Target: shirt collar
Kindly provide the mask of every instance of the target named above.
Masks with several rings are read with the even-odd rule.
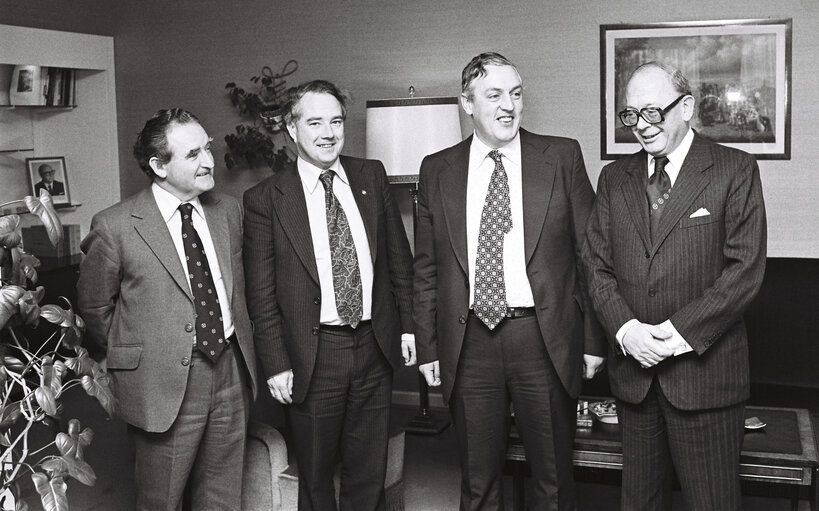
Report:
[[[310,194],[314,193],[319,184],[319,177],[324,170],[303,159],[299,156],[297,159],[297,166],[300,177],[306,189]],[[348,178],[338,158],[327,170],[332,170],[336,173],[336,177],[349,186]]]
[[[178,210],[179,205],[183,203],[179,199],[169,192],[161,187],[155,181],[150,188],[152,192],[163,219],[167,224]],[[204,218],[201,202],[198,196],[186,202],[191,204],[199,215]]]
[[[666,156],[671,164],[672,164],[677,171],[681,170],[684,161],[689,151],[693,141],[694,135],[694,130],[690,128],[679,145]],[[649,154],[648,157],[649,165],[655,158]]]
[[[472,142],[470,148],[470,168],[474,168],[481,164],[493,149],[480,140],[476,133],[473,133]],[[521,158],[520,134],[518,132],[512,141],[497,149],[500,153],[512,163],[520,166]]]

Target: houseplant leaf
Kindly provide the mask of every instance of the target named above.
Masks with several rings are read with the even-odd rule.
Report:
[[[45,189],[41,189],[39,197],[27,196],[23,199],[30,212],[38,216],[45,228],[52,246],[57,246],[63,239],[63,231],[61,223],[55,209],[51,195]]]
[[[66,493],[67,487],[63,477],[56,477],[49,479],[44,473],[36,472],[31,476],[37,492],[40,496],[43,507],[45,511],[68,511],[68,501]]]

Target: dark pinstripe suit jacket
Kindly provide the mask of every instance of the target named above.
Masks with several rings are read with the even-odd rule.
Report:
[[[573,139],[536,135],[520,129],[526,271],[532,289],[538,321],[547,351],[566,390],[574,397],[580,392],[584,353],[603,356],[606,350],[604,335],[591,310],[580,258],[584,229],[594,201],[594,193],[586,173],[579,144]],[[419,364],[439,360],[444,398],[448,402],[453,386],[470,307],[466,221],[466,194],[471,136],[457,145],[426,157],[420,166],[419,221],[416,243],[414,308]]]
[[[293,401],[298,403],[304,400],[314,368],[318,345],[318,332],[320,316],[320,287],[305,198],[297,168],[294,162],[247,191],[244,196],[245,215],[244,254],[248,308],[255,328],[254,335],[257,353],[267,378],[288,369],[294,370]],[[372,295],[372,324],[376,339],[384,354],[394,369],[401,364],[400,338],[401,332],[412,332],[411,309],[412,263],[409,245],[397,205],[392,201],[390,188],[383,165],[378,161],[341,156],[341,163],[347,175],[366,230],[374,272]]]
[[[646,154],[643,150],[605,166],[599,179],[595,209],[588,226],[583,258],[589,275],[592,300],[612,343],[608,365],[612,391],[617,397],[636,404],[644,399],[655,373],[666,396],[676,408],[692,410],[725,406],[743,401],[749,396],[749,369],[747,339],[742,315],[760,288],[766,260],[766,219],[758,167],[754,158],[743,152],[719,145],[696,135],[661,217],[658,232],[652,244],[650,239],[648,209],[645,193],[647,179]],[[642,369],[632,357],[624,356],[613,337],[619,328],[632,317],[649,324],[659,324],[668,318],[695,351],[667,359],[651,369]],[[710,214],[691,217],[703,207]]]

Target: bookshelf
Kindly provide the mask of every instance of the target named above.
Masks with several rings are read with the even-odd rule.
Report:
[[[0,78],[19,65],[37,66],[41,69],[65,69],[73,87],[68,105],[0,105],[0,192],[0,204],[32,194],[25,158],[64,157],[66,174],[70,184],[71,204],[61,204],[58,210],[62,224],[79,224],[82,236],[88,232],[92,215],[118,201],[120,196],[113,37],[39,29],[0,24]],[[22,227],[28,227],[37,223],[29,214],[21,217]],[[10,86],[10,79],[0,80],[0,87]]]

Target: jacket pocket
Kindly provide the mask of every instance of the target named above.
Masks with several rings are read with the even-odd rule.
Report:
[[[107,353],[107,369],[129,370],[136,369],[139,365],[140,360],[143,347],[140,345],[133,345],[129,346],[109,346]]]

